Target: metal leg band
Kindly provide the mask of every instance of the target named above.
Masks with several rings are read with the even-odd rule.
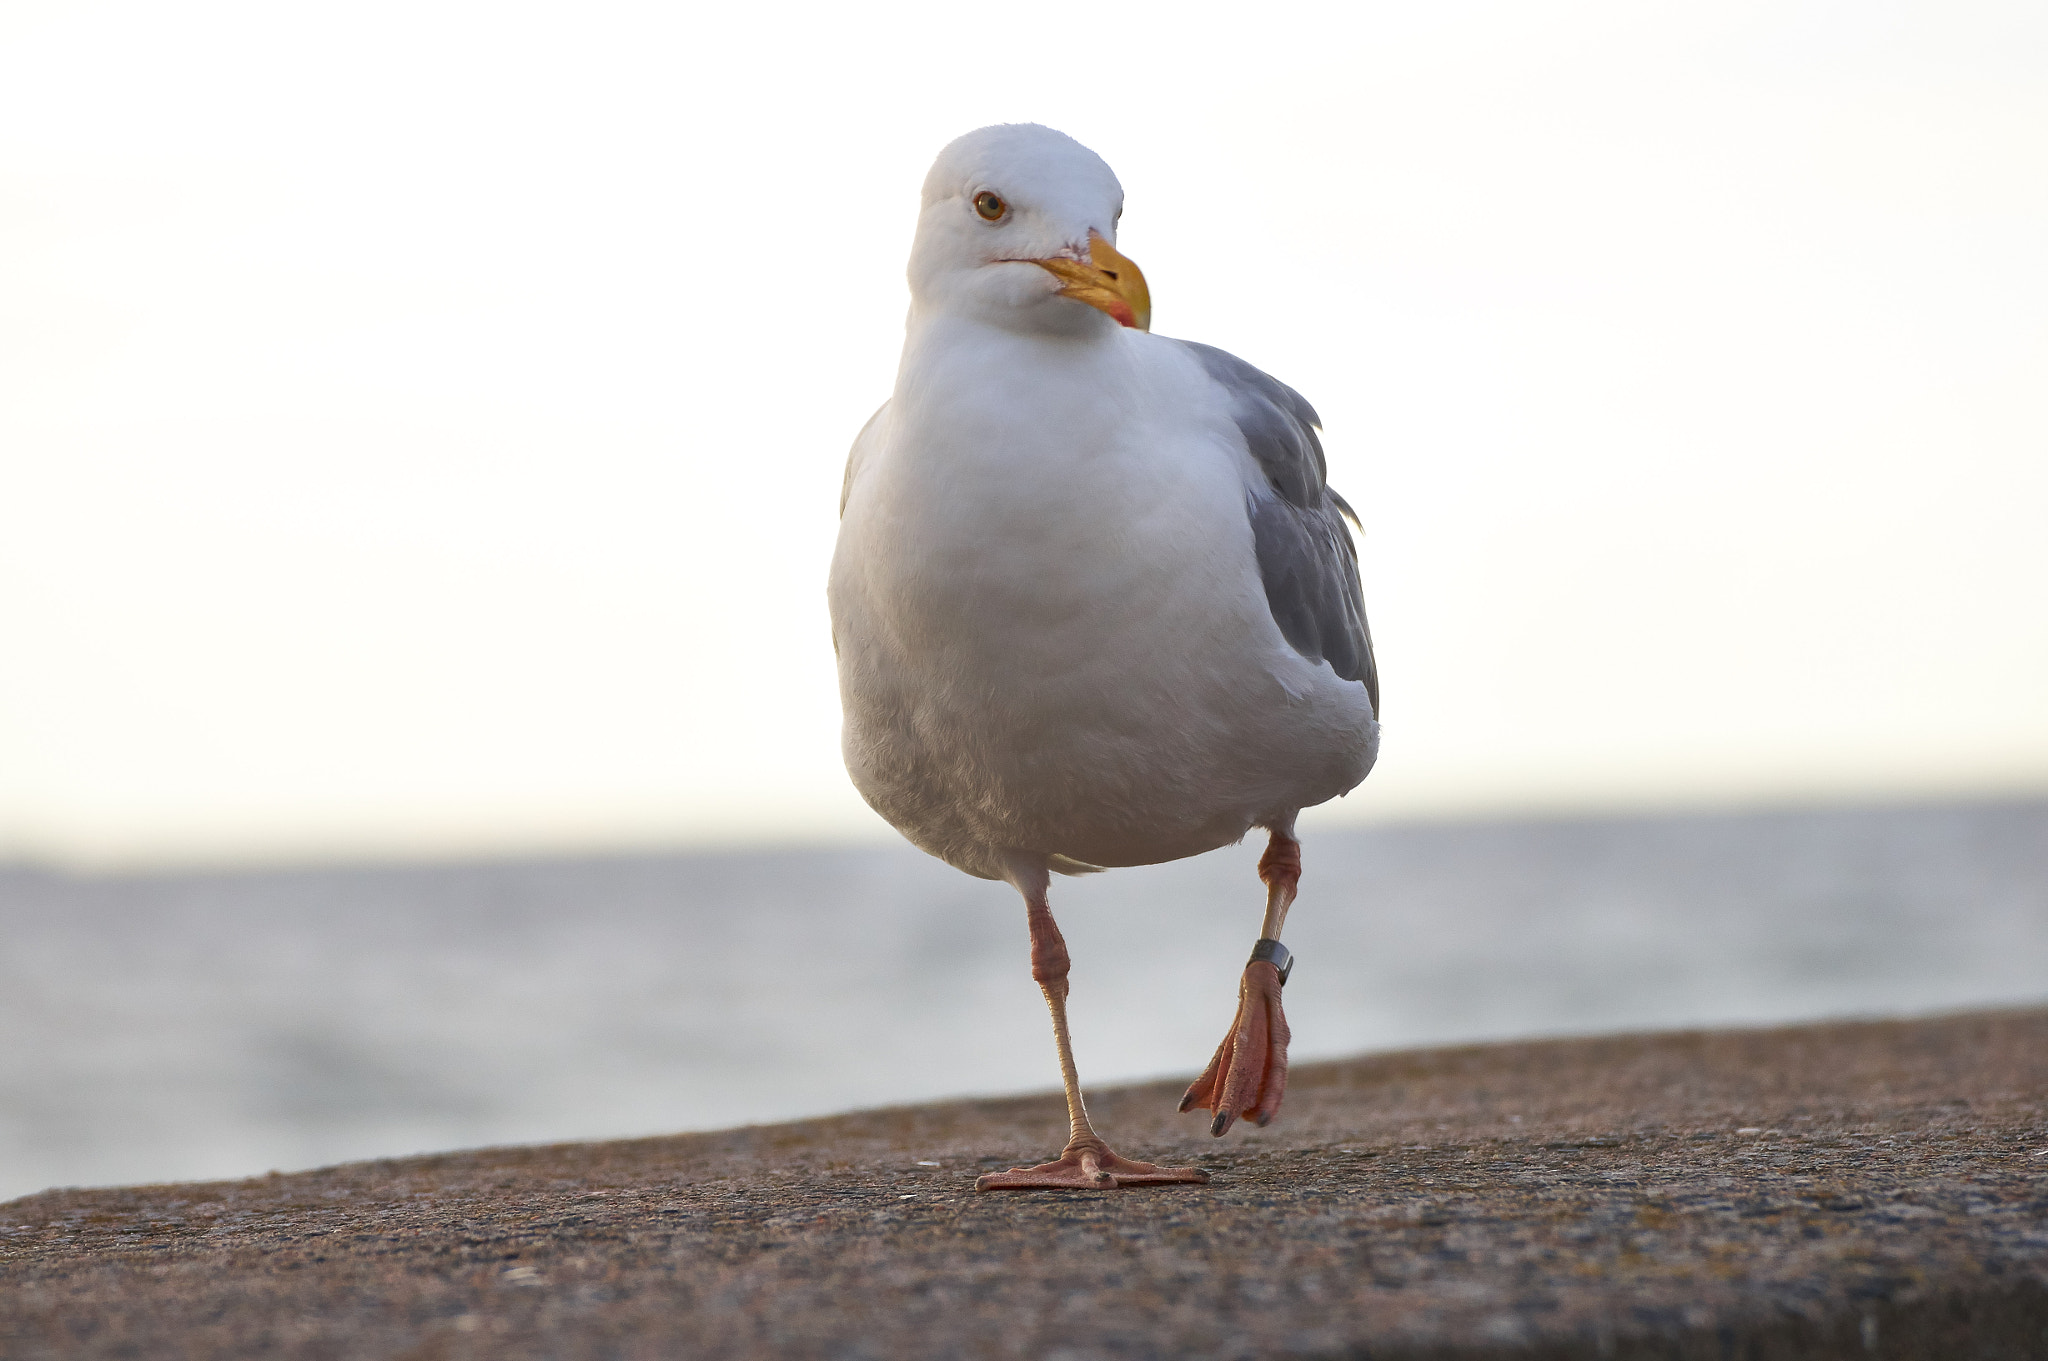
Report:
[[[1261,938],[1256,942],[1248,963],[1271,962],[1279,974],[1280,983],[1284,986],[1288,980],[1293,964],[1293,955],[1280,941],[1269,938]]]

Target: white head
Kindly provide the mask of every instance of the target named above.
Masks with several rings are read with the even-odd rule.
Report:
[[[1147,327],[1150,305],[1141,273],[1112,248],[1123,201],[1122,187],[1102,159],[1066,135],[1033,123],[989,126],[959,137],[941,151],[926,179],[909,272],[914,312],[965,312],[1006,328],[1077,334],[1114,324]]]

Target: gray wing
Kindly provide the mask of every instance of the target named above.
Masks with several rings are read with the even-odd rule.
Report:
[[[1230,411],[1268,485],[1248,491],[1247,510],[1254,533],[1256,554],[1270,610],[1284,637],[1305,658],[1327,661],[1339,677],[1364,682],[1376,717],[1379,713],[1379,685],[1359,579],[1355,546],[1343,520],[1357,520],[1349,505],[1326,484],[1326,460],[1318,437],[1319,419],[1311,405],[1291,388],[1225,351],[1193,342],[1181,341],[1229,396]]]

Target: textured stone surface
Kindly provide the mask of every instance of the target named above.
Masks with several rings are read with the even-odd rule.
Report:
[[[975,1173],[1053,1152],[1063,1124],[1056,1098],[954,1103],[667,1139],[470,1152],[223,1183],[44,1193],[0,1206],[0,1355],[165,1357],[1252,1356],[2048,1356],[2048,1010],[1937,1019],[1499,1045],[1385,1055],[1298,1068],[1281,1123],[1211,1142],[1164,1085],[1115,1090],[1094,1099],[1104,1133],[1132,1156],[1197,1160],[1215,1175],[1211,1186],[1098,1193],[972,1194]]]

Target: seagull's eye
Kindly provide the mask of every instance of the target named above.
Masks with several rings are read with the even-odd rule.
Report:
[[[974,205],[977,212],[983,219],[992,222],[1000,220],[1007,213],[1007,205],[1004,200],[993,192],[983,191],[974,197]]]

